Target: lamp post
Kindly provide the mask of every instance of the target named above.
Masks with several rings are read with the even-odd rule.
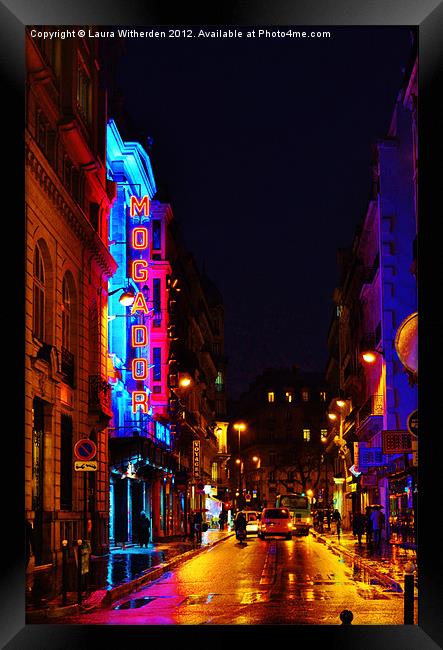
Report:
[[[343,409],[350,403],[350,399],[342,396],[341,390],[339,397],[335,398],[333,401],[338,410],[338,414],[334,411],[330,411],[328,414],[328,418],[334,423],[338,418],[338,433],[334,438],[334,442],[338,448],[338,454],[341,459],[344,470],[344,482],[342,485],[342,502],[341,507],[342,513],[342,518],[343,520],[346,508],[345,498],[348,476],[348,471],[346,463],[347,446],[346,441],[343,436],[343,424],[344,418],[343,413]]]
[[[246,430],[246,424],[242,422],[237,422],[239,423],[234,423],[233,427],[237,430],[238,436],[238,452],[239,458],[235,461],[239,466],[239,489],[238,487],[239,494],[241,497],[242,479],[242,472],[241,455],[240,457],[241,449],[241,432]]]

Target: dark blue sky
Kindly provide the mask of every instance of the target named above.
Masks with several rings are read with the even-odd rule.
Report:
[[[325,28],[332,32],[332,39],[208,40],[126,40],[117,82],[124,93],[126,109],[135,125],[138,138],[144,146],[149,135],[155,141],[150,153],[157,185],[166,189],[187,245],[223,293],[226,313],[225,336],[229,362],[227,383],[230,396],[236,398],[265,367],[299,365],[306,370],[324,370],[327,357],[326,340],[332,306],[332,292],[338,281],[337,248],[351,244],[355,228],[367,206],[371,181],[371,143],[386,134],[411,48],[409,28]]]

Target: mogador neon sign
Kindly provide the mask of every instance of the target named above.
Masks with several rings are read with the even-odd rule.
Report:
[[[146,284],[149,279],[149,271],[148,254],[144,257],[137,258],[143,251],[148,252],[149,248],[149,235],[148,228],[143,226],[135,226],[131,233],[131,278],[136,284],[141,283]],[[146,349],[149,343],[148,325],[134,323],[131,327],[131,345],[136,351],[131,364],[131,371],[134,381],[141,381],[148,379],[149,367],[147,356],[142,357],[142,351]],[[130,196],[130,217],[138,215],[148,217],[150,210],[149,196],[143,196],[140,200],[134,196]],[[149,413],[149,391],[134,390],[132,394],[132,412],[135,413],[140,410],[144,413]],[[140,289],[136,294],[131,309],[131,315],[142,314],[148,315],[149,311],[144,294]]]

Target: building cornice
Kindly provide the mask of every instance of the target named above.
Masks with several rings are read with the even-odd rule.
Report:
[[[33,141],[29,138],[25,146],[25,163],[44,192],[56,208],[58,213],[63,217],[68,225],[74,233],[85,245],[90,250],[99,266],[108,276],[112,276],[117,269],[117,264],[105,245],[80,209],[69,205],[68,202],[59,190],[42,163],[39,159]]]

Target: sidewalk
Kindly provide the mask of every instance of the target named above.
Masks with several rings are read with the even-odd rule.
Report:
[[[128,544],[125,548],[112,546],[108,555],[99,557],[91,556],[91,570],[87,592],[83,594],[82,605],[77,603],[77,592],[67,592],[67,605],[62,605],[62,595],[58,596],[52,600],[36,606],[26,605],[26,623],[43,623],[50,619],[58,618],[84,611],[90,611],[104,605],[108,605],[157,578],[180,562],[195,555],[233,535],[229,529],[223,531],[210,529],[202,535],[202,542],[200,546],[190,540],[159,541],[148,545],[147,549],[135,544]]]
[[[362,546],[358,546],[358,541],[351,531],[342,531],[339,542],[335,529],[335,525],[331,524],[330,532],[325,525],[323,533],[310,529],[313,537],[327,544],[333,552],[341,552],[358,561],[364,567],[373,573],[380,579],[389,584],[397,591],[403,591],[405,570],[408,564],[414,563],[415,586],[417,591],[417,578],[418,574],[416,549],[405,548],[400,545],[382,541],[380,550],[368,548],[365,541],[365,534],[362,538]]]

